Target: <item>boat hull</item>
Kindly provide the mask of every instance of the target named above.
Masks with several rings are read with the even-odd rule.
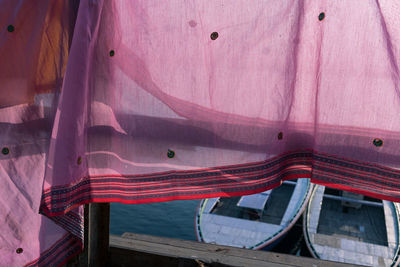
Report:
[[[289,213],[290,208],[288,207],[284,216],[283,216],[287,221],[281,225],[272,225],[262,224],[262,227],[268,227],[276,230],[271,230],[269,234],[265,234],[265,237],[260,242],[260,238],[253,244],[246,243],[246,246],[242,246],[236,242],[229,243],[229,241],[223,240],[225,242],[213,242],[211,237],[212,233],[207,228],[207,224],[211,224],[218,220],[222,221],[227,224],[231,223],[236,226],[241,223],[252,226],[249,222],[245,222],[241,219],[234,218],[230,219],[222,218],[224,216],[214,215],[212,213],[213,208],[218,202],[219,198],[202,200],[197,209],[195,220],[196,234],[198,241],[203,242],[239,247],[258,250],[270,250],[277,246],[285,237],[304,211],[312,190],[312,186],[309,179],[298,179],[302,182],[294,190],[290,201],[294,200],[298,201],[295,204],[291,203],[292,213]],[[250,228],[243,227],[243,230],[236,227],[237,231],[246,231]],[[253,227],[261,227],[261,222],[258,226],[253,223]],[[213,202],[213,204],[207,203],[209,201]],[[204,221],[203,217],[207,217]],[[255,233],[248,233],[250,235]]]
[[[400,224],[398,203],[376,200],[364,200],[363,196],[333,189],[329,189],[332,193],[337,191],[337,195],[333,195],[325,192],[325,186],[315,186],[311,197],[304,214],[303,225],[303,230],[306,243],[310,253],[313,257],[328,260],[371,266],[376,266],[380,265],[389,266],[398,266],[400,249],[399,243],[400,237],[399,225]],[[354,218],[359,214],[365,214],[366,218],[360,216],[358,220],[353,221],[345,218]],[[334,219],[326,219],[328,213],[337,212]],[[358,229],[354,229],[354,225],[358,225]],[[353,198],[345,197],[350,194]],[[372,232],[377,233],[374,237]],[[337,220],[338,224],[334,224]],[[380,236],[379,240],[376,236]]]

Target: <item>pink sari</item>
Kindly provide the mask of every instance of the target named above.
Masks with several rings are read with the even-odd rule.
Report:
[[[256,1],[250,5],[248,0],[183,1],[127,0],[114,1],[94,0],[56,1],[0,0],[0,138],[2,153],[0,157],[0,219],[3,226],[0,235],[0,260],[11,266],[60,265],[81,251],[83,233],[82,204],[93,202],[141,203],[251,194],[278,186],[286,179],[310,178],[312,182],[392,201],[400,201],[400,35],[399,4],[395,1]]]

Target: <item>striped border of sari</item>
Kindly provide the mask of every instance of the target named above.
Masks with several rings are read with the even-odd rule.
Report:
[[[129,204],[135,204],[190,199],[197,199],[215,197],[237,196],[261,192],[278,186],[285,180],[300,178],[309,178],[315,183],[391,201],[400,201],[400,171],[379,165],[351,160],[310,150],[300,150],[290,152],[259,162],[194,170],[174,171],[135,175],[102,175],[85,177],[72,185],[57,186],[46,189],[42,195],[41,212],[49,217],[68,214],[70,210],[80,205],[95,202],[117,202]]]

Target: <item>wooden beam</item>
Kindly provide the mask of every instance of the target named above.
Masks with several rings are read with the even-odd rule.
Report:
[[[87,249],[88,257],[88,267],[105,267],[107,263],[109,250],[109,232],[110,210],[110,203],[91,203],[89,205],[88,236],[87,234],[88,245]]]
[[[216,245],[191,241],[129,233],[125,233],[122,237],[110,235],[110,249],[109,266],[118,267],[160,266],[167,267],[216,267],[239,266],[252,266],[257,267],[266,266],[275,267],[302,266],[325,267],[344,266],[349,267],[358,265],[353,265],[296,256],[264,251],[259,251]]]

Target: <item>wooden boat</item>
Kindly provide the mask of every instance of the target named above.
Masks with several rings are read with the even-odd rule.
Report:
[[[252,249],[270,249],[279,242],[287,232],[295,223],[304,211],[312,191],[312,185],[309,179],[300,179],[292,181],[285,181],[280,187],[257,194],[239,197],[226,197],[205,199],[201,201],[196,214],[195,227],[198,240],[202,242]]]
[[[370,266],[397,266],[399,262],[399,204],[392,202],[379,200],[361,195],[333,189],[322,186],[315,186],[314,190],[304,215],[303,230],[307,245],[313,257],[328,260]]]

